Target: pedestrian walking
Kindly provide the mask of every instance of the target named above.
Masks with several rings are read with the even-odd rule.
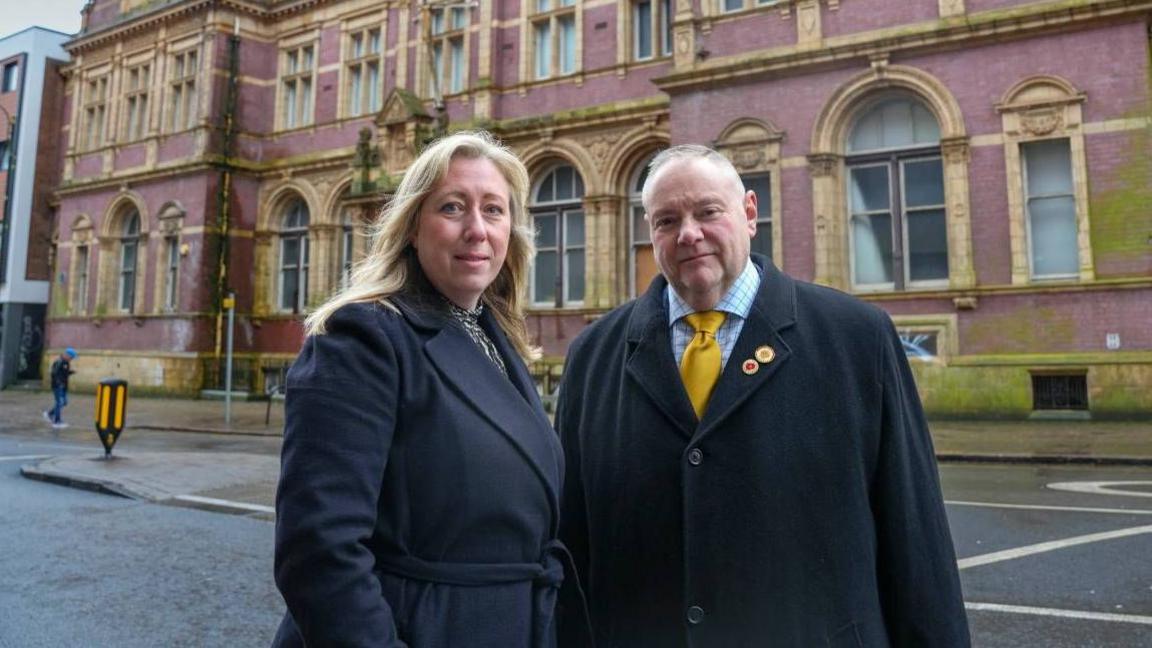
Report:
[[[53,363],[50,370],[51,383],[54,399],[54,403],[52,408],[43,412],[43,416],[51,423],[53,428],[58,429],[67,427],[62,418],[62,410],[67,404],[69,378],[74,372],[71,368],[71,361],[77,357],[77,353],[74,348],[68,346]]]

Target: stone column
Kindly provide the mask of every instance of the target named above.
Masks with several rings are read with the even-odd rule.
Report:
[[[586,290],[584,302],[585,306],[591,308],[610,308],[617,303],[616,289],[620,272],[619,268],[620,244],[617,234],[618,215],[621,198],[610,195],[586,196],[584,200],[585,214],[585,246]]]
[[[814,282],[844,290],[849,287],[846,215],[843,208],[842,157],[832,153],[815,153],[808,156],[808,167],[812,182],[812,191],[815,261]]]

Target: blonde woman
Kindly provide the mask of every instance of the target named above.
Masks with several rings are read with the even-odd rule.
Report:
[[[288,375],[282,470],[277,496],[275,577],[288,609],[273,644],[279,646],[554,646],[552,612],[568,553],[556,539],[563,464],[559,446],[524,364],[534,356],[522,318],[522,303],[533,246],[526,206],[528,175],[517,157],[484,132],[453,134],[431,145],[412,164],[383,216],[372,251],[354,273],[350,286],[307,317],[307,342]]]

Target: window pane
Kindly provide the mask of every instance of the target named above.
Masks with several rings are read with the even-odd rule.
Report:
[[[551,0],[537,0],[536,5],[537,11],[543,12],[548,11],[551,7]]]
[[[640,59],[652,57],[652,28],[651,15],[652,9],[650,0],[635,3],[633,11],[634,39],[635,44],[634,51],[635,58]]]
[[[572,14],[558,18],[560,43],[559,47],[560,51],[560,74],[573,73],[576,69],[576,39],[575,18]]]
[[[938,124],[933,114],[925,107],[918,103],[912,103],[913,139],[916,144],[929,144],[938,142],[940,137]]]
[[[890,205],[890,192],[888,172],[888,166],[854,167],[850,171],[850,208],[853,213],[888,210]]]
[[[463,42],[460,40],[454,40],[450,42],[451,64],[451,71],[450,90],[453,92],[461,92],[464,88],[463,77],[464,71],[463,48]]]
[[[295,236],[282,238],[282,268],[296,268],[299,261],[300,251],[300,239]]]
[[[538,188],[536,196],[536,202],[541,203],[552,202],[554,195],[554,174],[548,174],[543,180]]]
[[[867,216],[855,216],[852,220],[854,247],[854,275],[856,284],[877,284],[892,283],[892,243],[891,218],[889,214],[874,214]]]
[[[535,65],[537,78],[545,78],[550,76],[551,66],[551,54],[550,23],[547,21],[535,24]]]
[[[281,272],[282,282],[282,291],[280,304],[280,308],[286,310],[294,310],[298,295],[299,277],[297,270],[285,270]]]
[[[582,248],[575,250],[569,250],[565,255],[567,287],[567,300],[572,301],[583,301],[585,292],[585,250]]]
[[[650,245],[645,245],[634,248],[634,265],[635,269],[634,280],[635,294],[643,292],[649,285],[659,272],[655,259],[653,250]]]
[[[125,272],[131,272],[135,269],[136,263],[136,257],[137,247],[135,243],[129,243],[127,242],[122,244],[121,266],[121,270]]]
[[[555,248],[557,244],[557,216],[554,214],[540,214],[535,216],[535,222],[537,234],[537,248]]]
[[[1038,276],[1064,274],[1074,274],[1078,272],[1078,249],[1074,199],[1070,196],[1033,199],[1028,202],[1033,274]]]
[[[948,258],[945,211],[941,209],[909,213],[906,218],[908,256],[908,279],[913,281],[948,279]]]
[[[910,103],[903,101],[892,101],[883,103],[878,109],[881,113],[883,127],[881,148],[905,147],[914,143],[911,109]]]
[[[566,212],[565,217],[565,229],[564,244],[566,248],[581,246],[585,244],[584,213],[581,209],[580,211],[574,211]]]
[[[772,229],[770,221],[758,223],[755,236],[751,241],[751,252],[761,254],[772,259]]]
[[[648,222],[644,219],[645,211],[641,205],[634,205],[632,208],[632,220],[633,228],[632,239],[634,243],[651,243],[650,228]]]
[[[758,219],[762,220],[771,218],[771,189],[770,176],[766,175],[759,175],[755,176],[742,176],[745,189],[755,192],[757,199],[757,207]]]
[[[555,282],[557,275],[557,253],[553,251],[542,251],[537,253],[534,265],[535,279],[534,302],[546,302],[551,303],[555,301]]]
[[[1064,139],[1028,143],[1022,145],[1026,167],[1028,196],[1063,194],[1073,194],[1069,140]]]
[[[360,66],[353,66],[350,70],[350,81],[348,103],[348,110],[349,114],[359,114],[361,111],[361,89]]]
[[[738,10],[743,8],[743,4],[744,0],[724,0],[724,11],[733,11]]]
[[[380,90],[380,82],[379,67],[378,63],[370,63],[368,66],[368,80],[367,87],[369,111],[374,112],[379,110],[381,93]]]
[[[908,162],[903,164],[905,201],[908,207],[944,205],[944,191],[942,165],[939,159]]]
[[[573,168],[569,166],[561,166],[554,171],[556,191],[555,200],[559,201],[564,200],[569,200],[573,198]]]
[[[660,0],[659,26],[661,37],[660,44],[661,54],[669,56],[672,52],[672,11],[671,0]]]

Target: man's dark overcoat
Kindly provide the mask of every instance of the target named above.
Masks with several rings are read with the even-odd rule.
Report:
[[[560,536],[572,551],[589,603],[599,647],[681,647],[966,646],[969,639],[952,543],[944,511],[932,446],[909,367],[891,319],[881,310],[833,290],[792,280],[759,255],[752,257],[762,271],[761,287],[703,418],[698,422],[679,376],[670,343],[665,279],[659,277],[642,297],[606,315],[578,337],[570,347],[556,421],[568,461]],[[575,645],[573,626],[561,618],[562,645]],[[756,362],[757,349],[770,346],[775,355],[769,362]]]
[[[274,646],[444,646],[537,647],[554,645],[552,606],[563,571],[556,541],[563,463],[558,441],[543,411],[527,370],[488,312],[480,323],[503,357],[510,376],[506,378],[458,325],[437,309],[399,300],[400,314],[375,303],[342,307],[327,323],[328,334],[309,337],[287,377],[286,424],[277,507],[275,577],[288,609]]]

